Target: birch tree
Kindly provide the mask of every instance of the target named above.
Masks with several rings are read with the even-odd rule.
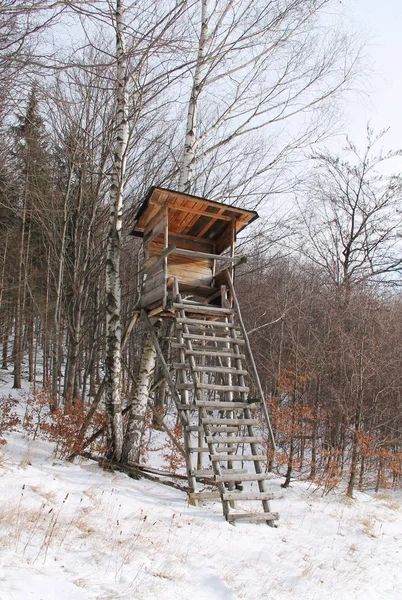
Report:
[[[152,338],[149,333],[146,336],[142,351],[141,361],[138,375],[135,383],[135,387],[125,439],[123,454],[123,462],[131,463],[138,463],[140,459],[141,443],[144,430],[144,425],[149,398],[149,387],[155,370],[156,360],[156,353]],[[156,335],[160,332],[161,321],[153,322],[153,324]]]
[[[121,305],[120,256],[122,232],[123,199],[126,174],[127,155],[129,148],[129,143],[136,125],[144,116],[143,112],[148,98],[148,105],[152,104],[153,99],[169,82],[171,69],[175,72],[176,66],[171,67],[164,57],[167,36],[185,8],[185,3],[178,3],[159,9],[156,4],[149,5],[149,14],[142,21],[138,13],[138,29],[131,27],[131,51],[129,56],[126,48],[128,29],[125,18],[126,11],[123,0],[117,0],[116,5],[115,20],[116,42],[116,112],[114,154],[111,172],[110,211],[106,272],[106,348],[106,407],[111,428],[111,437],[113,452],[116,461],[121,459],[123,447],[123,434],[121,388]],[[160,65],[151,62],[151,57],[157,56],[161,52]],[[134,91],[129,107],[129,80]]]
[[[197,47],[194,51],[194,64],[191,70],[191,90],[188,103],[184,146],[179,175],[179,190],[200,193],[236,197],[241,189],[244,193],[269,171],[278,188],[280,170],[289,174],[289,161],[294,153],[321,139],[331,126],[333,103],[355,77],[359,66],[359,48],[347,35],[325,31],[325,40],[318,26],[321,13],[332,4],[331,0],[262,2],[258,0],[247,2],[232,0],[219,1],[199,0],[197,14],[193,14],[192,25],[198,29]]]
[[[124,0],[117,0],[115,18],[116,44],[116,117],[114,151],[111,179],[110,200],[110,211],[107,250],[106,275],[106,360],[105,364],[106,380],[106,408],[110,424],[113,453],[115,460],[120,461],[123,447],[123,434],[121,388],[121,298],[120,273],[120,255],[124,189],[129,130],[128,121],[128,106],[126,38],[125,11]]]

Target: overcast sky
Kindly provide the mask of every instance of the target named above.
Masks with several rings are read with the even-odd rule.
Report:
[[[398,149],[402,147],[402,0],[342,0],[341,4],[344,17],[354,27],[362,31],[362,35],[368,40],[367,54],[372,66],[365,85],[368,95],[366,99],[357,98],[350,108],[351,112],[349,128],[353,138],[360,143],[364,140],[366,122],[369,120],[374,129],[379,130],[390,126],[390,130],[384,141],[389,149]]]

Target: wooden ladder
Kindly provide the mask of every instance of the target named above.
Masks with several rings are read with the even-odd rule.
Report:
[[[246,342],[235,322],[235,309],[183,301],[177,285],[173,307],[175,315],[175,335],[171,345],[178,350],[179,361],[173,365],[177,373],[176,388],[181,398],[177,407],[184,427],[185,450],[188,455],[187,466],[189,482],[195,490],[195,480],[202,478],[211,478],[218,487],[218,492],[195,492],[191,495],[193,500],[220,497],[225,518],[230,522],[240,521],[265,522],[272,526],[279,517],[278,513],[271,512],[269,501],[274,497],[266,488],[266,482],[270,477],[265,471],[266,456],[262,454],[262,439],[254,429],[260,423],[255,414],[258,403],[249,399],[249,389],[246,384],[247,371],[242,364],[246,357],[242,352]],[[237,501],[247,503],[245,512],[236,512]],[[206,457],[208,461],[208,470],[203,463]],[[254,481],[259,489],[252,489]],[[252,473],[247,467],[252,465]]]

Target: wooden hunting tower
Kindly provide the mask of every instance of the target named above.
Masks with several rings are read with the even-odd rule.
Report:
[[[232,522],[239,520],[262,521],[272,525],[280,517],[270,511],[269,502],[273,495],[266,490],[266,481],[271,478],[266,473],[267,454],[263,449],[264,440],[261,434],[265,428],[270,445],[274,448],[274,441],[261,386],[233,284],[236,266],[246,260],[234,254],[236,237],[241,230],[258,217],[257,213],[167,189],[152,187],[136,215],[133,234],[143,238],[144,257],[142,290],[140,301],[143,316],[154,342],[157,354],[183,427],[187,471],[191,501],[221,498],[225,518]],[[164,338],[168,346],[163,353],[152,323],[154,317],[170,319],[170,333]],[[246,360],[254,378],[253,388],[257,397],[250,398]],[[217,491],[198,491],[200,483],[216,485]],[[235,511],[235,503],[239,502],[242,510]]]

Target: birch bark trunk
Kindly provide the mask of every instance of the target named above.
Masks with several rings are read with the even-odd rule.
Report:
[[[183,161],[180,173],[179,186],[179,191],[189,193],[191,189],[195,156],[195,152],[197,139],[196,134],[196,126],[198,111],[199,96],[202,88],[202,78],[204,69],[205,51],[207,41],[208,27],[208,0],[201,0],[201,25],[197,59],[193,79],[193,83],[188,108]]]
[[[116,63],[117,67],[116,78],[116,128],[114,154],[114,160],[112,170],[110,196],[110,211],[106,268],[106,337],[107,341],[105,369],[106,381],[106,409],[110,426],[111,440],[111,448],[115,460],[120,461],[122,453],[123,439],[122,405],[121,396],[121,301],[120,258],[124,184],[128,138],[128,129],[127,108],[128,102],[127,79],[127,60],[125,46],[125,8],[123,0],[116,0]]]
[[[156,363],[156,350],[150,333],[148,331],[145,341],[141,361],[140,368],[135,387],[135,393],[132,401],[125,440],[122,462],[129,464],[139,462],[140,457],[142,436],[144,430],[146,413],[149,397],[150,382],[154,372]],[[159,335],[161,322],[158,320],[154,327],[157,336]]]
[[[61,368],[61,361],[62,329],[61,325],[62,315],[62,296],[66,254],[68,215],[68,208],[70,200],[70,195],[73,176],[73,167],[71,167],[68,178],[67,187],[63,203],[63,224],[61,244],[58,268],[56,296],[55,308],[53,317],[54,321],[54,334],[52,364],[52,409],[57,409],[59,402],[59,380]]]

